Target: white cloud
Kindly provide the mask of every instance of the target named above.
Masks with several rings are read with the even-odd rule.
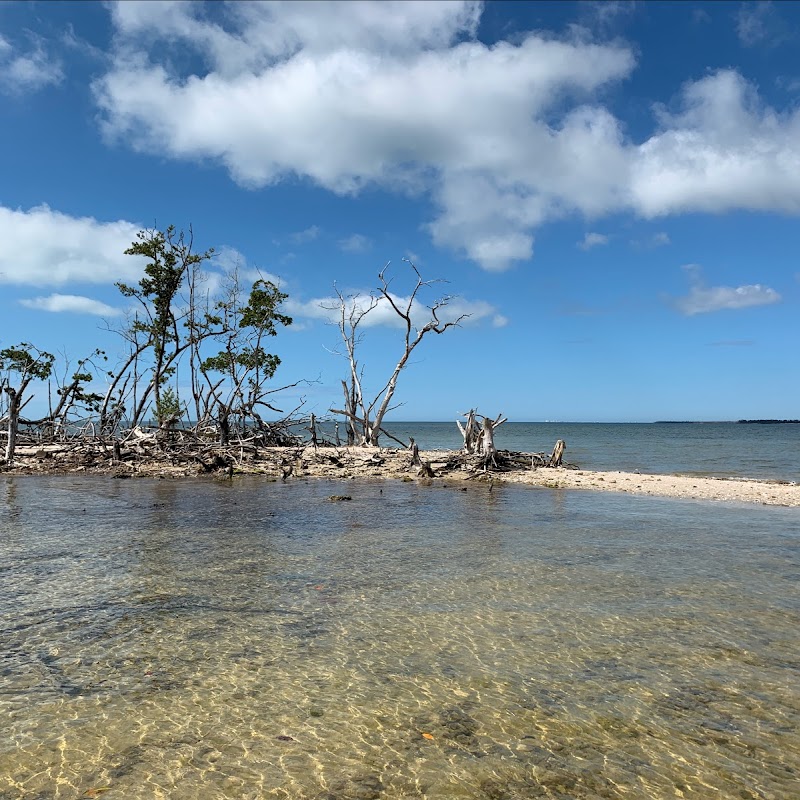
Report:
[[[321,233],[321,229],[318,225],[313,225],[301,231],[293,233],[290,236],[291,241],[296,244],[301,244],[313,241],[317,239]]]
[[[676,304],[685,315],[692,315],[727,309],[739,309],[748,307],[772,304],[780,301],[781,297],[775,290],[758,284],[735,287],[693,287],[688,296],[679,299]]]
[[[736,29],[739,40],[745,47],[766,46],[774,46],[788,39],[788,31],[786,25],[781,19],[774,4],[768,1],[742,3],[736,17]]]
[[[53,293],[48,296],[42,296],[29,299],[20,299],[20,304],[28,308],[50,312],[66,312],[95,315],[105,317],[116,316],[121,313],[120,309],[115,308],[97,300],[84,296]]]
[[[800,111],[770,109],[737,71],[722,70],[684,86],[675,101],[676,114],[657,106],[655,132],[641,141],[631,141],[617,118],[600,102],[607,87],[629,76],[636,63],[631,49],[619,43],[595,44],[578,28],[560,39],[535,33],[487,46],[473,38],[483,5],[471,2],[386,2],[378,3],[314,3],[313,9],[302,3],[121,3],[111,7],[117,35],[113,67],[93,86],[107,136],[160,156],[218,162],[244,187],[261,188],[298,175],[338,194],[353,194],[369,186],[430,197],[436,214],[426,227],[435,241],[496,272],[531,258],[537,226],[576,213],[591,219],[626,210],[647,218],[686,212],[722,212],[738,209],[800,213]],[[191,49],[204,66],[192,74],[177,73],[165,43]]]
[[[211,8],[205,3],[137,2],[116,2],[111,7],[114,25],[125,43],[143,45],[154,40],[187,42],[195,46],[213,71],[227,76],[247,71],[256,73],[305,49],[317,56],[339,50],[359,50],[367,44],[373,51],[391,54],[406,51],[409,41],[422,48],[446,47],[459,35],[475,36],[482,8],[481,2],[452,0],[434,3],[423,0],[384,0],[380,3],[338,3],[321,0],[276,0],[270,3],[236,2]],[[217,19],[212,20],[210,11],[216,12]]]
[[[662,129],[639,147],[633,166],[631,183],[632,205],[642,216],[651,217],[674,213],[700,211],[716,213],[737,209],[799,213],[800,209],[800,109],[782,114],[762,104],[755,89],[734,71],[724,70],[683,87],[682,99],[683,111],[675,115],[659,110]]]
[[[371,240],[366,236],[359,234],[354,234],[338,242],[339,247],[344,253],[357,254],[366,252],[371,248],[372,244]]]
[[[0,34],[0,90],[10,94],[21,94],[37,90],[46,86],[60,83],[63,78],[63,73],[60,61],[46,52],[44,40],[32,37],[31,46],[23,50],[15,46]]]
[[[684,268],[690,276],[691,286],[688,296],[674,299],[675,306],[685,315],[690,316],[724,310],[733,310],[776,303],[781,300],[780,294],[772,288],[758,284],[735,287],[720,286],[716,287],[707,287],[702,282],[700,268],[696,265],[688,265]]]
[[[247,258],[237,249],[228,245],[223,245],[216,248],[211,261],[212,265],[223,272],[228,272],[234,270],[241,270],[247,268]]]
[[[460,324],[465,325],[476,324],[488,320],[496,327],[502,327],[507,323],[507,319],[498,313],[495,307],[484,301],[470,301],[455,296],[444,306],[437,310],[437,316],[441,323],[454,321],[462,316],[468,315]],[[290,298],[284,303],[284,311],[293,317],[337,323],[340,317],[340,299],[334,296],[309,299],[305,302]],[[403,328],[404,324],[386,299],[379,296],[375,308],[366,315],[361,323],[362,328],[377,327]],[[354,290],[344,295],[348,315],[352,309],[363,310],[369,307],[371,300],[370,292],[363,290]],[[420,303],[414,303],[411,316],[414,324],[422,328],[430,319],[430,310]],[[409,297],[392,294],[392,298],[399,308],[406,309]]]
[[[581,242],[579,242],[577,246],[582,250],[587,251],[593,247],[605,245],[609,242],[609,236],[607,235],[595,232],[587,232]]]
[[[62,286],[69,283],[107,284],[119,280],[131,280],[141,275],[144,260],[138,257],[124,255],[124,250],[130,246],[141,227],[126,221],[102,222],[90,217],[72,217],[41,205],[25,211],[0,206],[0,239],[3,243],[0,253],[0,283],[39,286]]]
[[[492,326],[496,328],[501,328],[506,327],[509,323],[509,319],[505,316],[500,314],[496,314],[492,319]]]
[[[234,4],[212,23],[197,4],[120,4],[114,7],[120,53],[113,68],[94,87],[107,135],[127,140],[136,148],[181,158],[218,160],[242,186],[263,187],[292,175],[306,176],[323,187],[346,195],[372,183],[400,192],[430,192],[439,212],[430,229],[436,242],[453,248],[493,270],[532,256],[532,228],[549,216],[575,211],[600,212],[617,193],[612,176],[626,170],[619,151],[619,125],[605,110],[581,105],[596,90],[627,75],[634,64],[631,52],[623,46],[560,41],[533,33],[517,44],[501,42],[491,48],[471,40],[482,5],[474,3],[400,3],[315,4],[313,15],[301,3]],[[207,59],[207,73],[187,76],[174,74],[158,54],[159,38],[178,40]],[[566,94],[572,99],[568,112],[549,122]]]
[[[228,245],[222,245],[217,247],[211,260],[207,262],[202,272],[202,290],[212,297],[218,296],[224,289],[226,282],[226,276],[236,271],[241,287],[248,292],[255,282],[261,280],[268,281],[280,288],[284,282],[280,276],[274,274],[249,265],[247,258],[237,249]]]
[[[117,281],[134,283],[141,278],[146,261],[143,257],[124,255],[143,227],[124,220],[103,222],[90,217],[73,217],[41,205],[26,211],[0,206],[0,239],[5,245],[0,251],[0,284],[58,287],[74,284],[112,284]],[[202,292],[215,296],[223,286],[226,273],[237,267],[243,285],[247,287],[260,278],[280,286],[283,280],[278,276],[250,265],[243,254],[231,246],[223,245],[217,248],[211,262],[204,262],[200,287]],[[44,300],[52,304],[71,302],[63,298],[87,299],[76,295],[54,294],[47,298],[37,298],[22,304],[50,311],[74,309],[45,307]],[[104,309],[103,314],[113,313]]]
[[[585,0],[579,4],[579,11],[583,19],[587,22],[589,27],[596,27],[602,30],[609,29],[622,20],[631,16],[636,8],[635,0]]]

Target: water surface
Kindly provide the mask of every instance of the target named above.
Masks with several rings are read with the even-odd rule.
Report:
[[[435,488],[403,483],[265,482],[256,478],[222,482],[5,477],[0,485],[0,798],[263,798],[763,798],[796,799],[800,782],[800,517],[795,510],[512,487]],[[329,502],[329,495],[351,495],[352,501]]]
[[[567,445],[566,461],[575,463],[584,469],[635,471],[650,473],[682,474],[800,481],[800,424],[674,423],[543,423],[507,422],[497,428],[495,439],[498,448],[528,452],[551,452],[556,439],[564,439]],[[404,442],[412,435],[422,449],[459,449],[463,444],[456,423],[399,422],[385,424],[387,430]]]

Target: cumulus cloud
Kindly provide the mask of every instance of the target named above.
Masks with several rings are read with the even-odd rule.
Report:
[[[371,249],[372,243],[368,237],[360,234],[354,234],[339,241],[338,245],[343,252],[351,254],[357,254],[366,252]]]
[[[8,94],[21,94],[37,90],[46,86],[60,83],[63,78],[63,71],[59,60],[48,53],[43,40],[32,37],[28,47],[16,47],[0,34],[0,89]]]
[[[587,232],[581,242],[579,242],[577,246],[582,250],[587,251],[593,247],[605,245],[609,242],[609,236],[607,235],[595,232]]]
[[[101,222],[91,217],[74,217],[52,210],[46,204],[26,210],[12,209],[0,206],[0,239],[3,243],[0,253],[0,283],[39,286],[62,286],[68,283],[109,283],[120,280],[130,280],[141,274],[144,260],[138,257],[124,255],[124,250],[129,247],[140,227],[128,221]]]
[[[639,147],[632,174],[631,187],[633,206],[645,217],[692,211],[720,212],[738,209],[800,213],[800,109],[782,114],[762,104],[755,89],[734,71],[724,70],[685,86],[682,95],[682,110],[674,115],[659,108],[662,129]]]
[[[488,321],[495,327],[503,327],[509,320],[497,313],[497,309],[486,301],[472,301],[456,297],[450,299],[446,304],[437,310],[437,318],[443,323],[455,321],[464,315],[461,325],[470,325]],[[300,319],[319,320],[329,323],[336,323],[340,320],[341,308],[339,297],[329,296],[302,301],[290,298],[284,304],[285,312]],[[377,327],[403,328],[404,324],[385,297],[378,297],[374,308],[365,316],[360,324],[362,328]],[[366,290],[354,290],[344,295],[346,311],[348,315],[353,311],[358,312],[368,309],[372,302],[372,295]],[[415,303],[412,307],[411,317],[413,322],[419,329],[430,321],[430,311],[421,303]],[[392,298],[399,308],[406,309],[410,297],[392,294]]]
[[[88,297],[77,295],[55,293],[48,296],[43,296],[27,299],[21,299],[19,303],[27,308],[57,313],[65,312],[94,315],[104,317],[116,316],[122,313],[120,310],[97,300]]]
[[[800,110],[777,110],[763,104],[755,88],[734,70],[722,70],[684,85],[670,108],[654,108],[655,131],[641,141],[632,141],[617,118],[601,102],[607,88],[629,76],[636,65],[632,50],[617,41],[599,45],[579,31],[560,38],[535,32],[487,46],[473,38],[484,6],[475,2],[387,2],[377,3],[313,3],[313,14],[305,3],[119,3],[111,7],[116,34],[114,65],[93,86],[105,134],[141,150],[175,158],[218,161],[242,187],[261,188],[298,175],[338,194],[354,194],[369,186],[429,197],[435,212],[426,226],[435,244],[453,249],[488,270],[500,271],[533,257],[535,230],[547,221],[577,214],[592,218],[627,210],[646,218],[685,212],[721,212],[738,209],[800,213]],[[193,50],[200,65],[191,74],[178,72],[164,43]]]
[[[703,284],[699,267],[690,265],[684,268],[690,274],[691,287],[688,295],[674,299],[674,305],[685,315],[690,316],[724,310],[733,310],[778,303],[781,299],[780,294],[772,288],[758,284],[729,287],[725,286],[709,287]]]
[[[41,205],[28,210],[14,209],[0,206],[0,239],[5,245],[0,251],[0,284],[58,287],[74,284],[110,284],[117,282],[135,283],[141,278],[146,261],[143,257],[124,255],[142,226],[123,220],[104,222],[91,217],[74,217]],[[249,264],[247,258],[234,247],[223,245],[217,247],[212,260],[204,263],[199,289],[215,296],[224,285],[226,274],[236,268],[243,286],[248,287],[255,281],[263,279],[281,286],[281,277]],[[28,307],[51,311],[79,311],[112,315],[115,311],[106,305],[101,312],[89,310],[88,301],[80,308],[68,305],[90,300],[79,295],[53,294],[46,298],[22,301]]]
[[[482,6],[474,2],[349,4],[315,3],[313,14],[301,3],[232,3],[212,19],[201,4],[117,4],[113,9],[120,53],[112,69],[93,86],[108,136],[126,140],[136,148],[181,158],[219,160],[244,187],[264,187],[291,175],[305,176],[331,191],[347,195],[372,184],[403,192],[429,192],[439,212],[429,226],[433,239],[495,270],[532,256],[532,228],[549,216],[569,210],[599,211],[618,193],[609,171],[625,166],[619,152],[619,125],[607,111],[584,103],[594,91],[629,74],[635,59],[625,46],[574,42],[530,34],[517,44],[501,42],[491,48],[472,39]],[[194,75],[178,75],[158,53],[165,38],[195,49],[207,63]],[[574,100],[566,114],[553,114],[566,95]]]

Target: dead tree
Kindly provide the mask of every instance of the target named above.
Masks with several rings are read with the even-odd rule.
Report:
[[[565,441],[559,438],[556,443],[550,457],[548,467],[558,467],[562,465],[563,456],[566,448]]]
[[[486,454],[494,448],[493,431],[500,425],[507,421],[500,413],[495,420],[477,414],[475,409],[471,409],[468,413],[461,415],[467,418],[464,424],[457,420],[455,420],[464,440],[463,452],[467,454]],[[479,418],[483,419],[482,423],[477,422]]]
[[[344,382],[346,403],[345,409],[331,409],[332,413],[344,415],[353,427],[354,436],[365,446],[377,446],[385,415],[393,408],[392,403],[400,374],[407,365],[413,352],[429,333],[442,334],[448,329],[459,325],[468,315],[464,314],[451,321],[441,321],[438,313],[449,304],[450,297],[443,297],[430,306],[423,306],[418,298],[421,291],[440,281],[424,281],[413,262],[405,258],[417,279],[409,297],[403,298],[390,291],[390,283],[386,277],[386,266],[379,274],[380,287],[363,302],[359,296],[344,297],[337,288],[338,304],[329,310],[337,310],[339,328],[350,369],[350,382]],[[404,330],[403,351],[388,379],[370,402],[366,400],[363,389],[363,369],[357,360],[357,349],[361,339],[359,327],[366,317],[381,305],[388,308],[396,315]],[[413,319],[422,307],[427,310],[430,319],[418,328]]]
[[[497,466],[496,462],[497,450],[494,443],[493,432],[494,426],[490,418],[484,417],[482,431],[481,451],[484,457],[484,466],[492,465]]]

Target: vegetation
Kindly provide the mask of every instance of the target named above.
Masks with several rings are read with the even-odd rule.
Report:
[[[79,362],[73,371],[65,358],[60,379],[55,376],[56,357],[26,341],[0,351],[0,416],[6,440],[2,462],[11,467],[19,435],[23,433],[39,444],[92,440],[119,453],[121,442],[151,438],[163,450],[188,441],[226,445],[233,439],[258,441],[261,445],[294,443],[299,438],[290,434],[297,408],[279,422],[265,422],[263,411],[282,413],[269,398],[288,386],[273,386],[271,382],[281,362],[278,356],[268,351],[266,343],[293,320],[279,310],[287,296],[272,283],[258,276],[246,287],[238,268],[225,275],[219,292],[208,289],[209,275],[206,269],[214,250],[195,252],[192,229],[185,233],[171,226],[163,230],[142,230],[125,253],[144,260],[142,277],[135,284],[116,283],[121,295],[133,301],[133,308],[122,327],[111,331],[125,342],[121,359],[111,366],[105,351],[97,350]],[[37,384],[47,386],[48,412],[38,419],[22,416]],[[107,383],[103,392],[95,389],[101,379]]]
[[[182,458],[217,467],[231,463],[230,447],[237,446],[241,455],[249,448],[299,444],[306,419],[299,416],[303,403],[286,413],[275,405],[274,395],[307,381],[276,386],[273,381],[281,361],[268,344],[293,320],[281,310],[287,295],[259,273],[246,277],[237,266],[221,278],[208,269],[214,250],[196,251],[191,227],[186,233],[173,227],[140,231],[125,253],[144,262],[138,282],[114,284],[132,306],[123,324],[108,332],[122,339],[123,347],[116,363],[100,348],[72,368],[65,356],[58,364],[55,356],[26,341],[0,351],[0,423],[6,439],[2,463],[11,467],[20,434],[41,447],[50,443],[91,445],[119,460],[128,452],[157,454],[170,459]],[[424,281],[413,263],[408,262],[413,282],[406,298],[391,291],[385,268],[379,275],[379,286],[363,305],[338,293],[336,309],[348,375],[343,381],[346,408],[331,412],[346,418],[348,444],[378,445],[385,416],[392,410],[398,379],[414,351],[429,334],[440,334],[459,324],[463,317],[445,321],[438,316],[450,299],[446,297],[426,306],[420,295],[436,281]],[[398,352],[379,391],[367,398],[364,388],[364,370],[359,358],[362,322],[380,306],[396,317],[403,333]],[[38,419],[22,416],[37,384],[47,388],[47,412]],[[308,428],[314,446],[320,442],[313,413]]]
[[[402,298],[390,291],[390,284],[386,277],[386,268],[378,274],[379,288],[366,300],[353,296],[345,297],[336,289],[338,304],[329,308],[337,313],[339,331],[349,367],[349,379],[343,380],[345,407],[341,409],[331,409],[332,413],[342,415],[347,419],[348,444],[358,444],[377,447],[381,433],[387,434],[382,427],[385,416],[393,408],[392,403],[400,374],[407,365],[413,352],[430,333],[441,334],[460,323],[468,315],[462,315],[451,321],[440,321],[439,314],[452,298],[445,296],[427,307],[419,301],[420,292],[439,281],[424,281],[416,267],[411,261],[404,259],[415,276],[415,282],[407,298]],[[403,337],[397,361],[381,389],[369,399],[364,390],[364,369],[359,360],[358,351],[362,338],[360,326],[382,303],[398,318],[403,330]]]

